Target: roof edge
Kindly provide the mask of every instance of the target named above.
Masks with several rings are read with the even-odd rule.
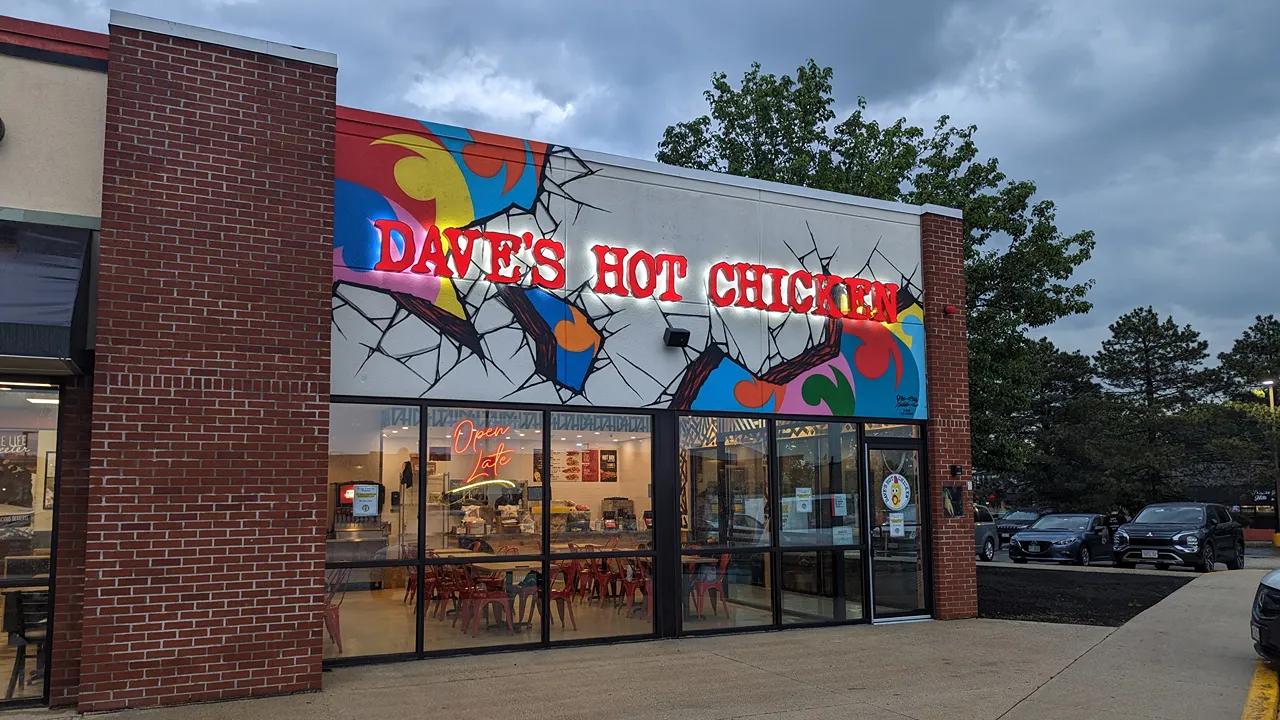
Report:
[[[0,15],[0,43],[101,60],[106,60],[109,35]]]
[[[245,36],[120,11],[112,9],[108,25],[160,34],[242,50],[336,69],[338,65],[337,54],[293,46]]]

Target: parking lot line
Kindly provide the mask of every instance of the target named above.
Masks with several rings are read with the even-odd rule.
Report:
[[[1277,720],[1277,704],[1280,697],[1280,686],[1278,686],[1277,673],[1266,662],[1259,660],[1256,665],[1246,702],[1240,720]]]

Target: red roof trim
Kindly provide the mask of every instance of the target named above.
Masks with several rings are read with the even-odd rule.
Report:
[[[108,56],[108,35],[4,16],[0,16],[0,43],[20,46],[83,57],[106,60]]]

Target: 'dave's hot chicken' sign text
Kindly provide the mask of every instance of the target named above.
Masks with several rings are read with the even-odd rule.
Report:
[[[566,255],[563,243],[552,239],[474,229],[429,227],[420,248],[411,227],[401,221],[385,219],[374,222],[381,239],[381,254],[374,271],[419,273],[444,278],[473,279],[509,284],[521,284],[554,290],[566,287]],[[709,302],[716,306],[808,314],[834,318],[861,318],[890,323],[897,323],[897,284],[742,262],[721,261],[709,266],[704,282],[690,281],[705,288]],[[691,266],[685,256],[596,244],[590,248],[595,266],[593,290],[599,294],[674,302],[685,300]]]

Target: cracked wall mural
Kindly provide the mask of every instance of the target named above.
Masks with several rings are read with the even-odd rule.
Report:
[[[898,419],[925,418],[924,336],[918,215],[787,193],[769,186],[743,187],[700,174],[665,172],[657,165],[432,123],[347,111],[339,118],[335,198],[332,390],[333,394],[604,406]],[[687,347],[666,347],[666,328],[689,330]]]

